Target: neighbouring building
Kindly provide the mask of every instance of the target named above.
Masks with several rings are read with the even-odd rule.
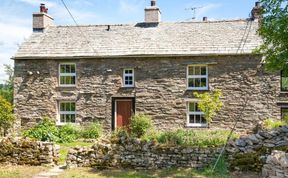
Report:
[[[209,21],[205,17],[203,21],[193,22],[160,22],[161,11],[156,5],[156,1],[152,0],[151,5],[145,9],[145,21],[141,23],[116,25],[57,26],[53,24],[53,18],[48,14],[48,9],[42,3],[39,13],[33,13],[33,33],[30,38],[23,43],[14,58],[15,64],[14,101],[17,120],[17,127],[27,128],[33,125],[46,116],[55,119],[59,125],[69,123],[82,124],[99,121],[107,131],[129,124],[129,119],[132,114],[142,112],[152,116],[154,123],[159,130],[166,130],[178,128],[194,129],[199,128],[230,128],[239,119],[237,130],[242,131],[253,128],[258,122],[267,118],[279,118],[287,113],[285,95],[288,95],[287,76],[276,73],[268,73],[263,70],[262,56],[254,54],[253,50],[261,44],[261,39],[257,34],[260,3],[253,8],[250,18],[242,20],[231,20]],[[222,89],[223,95],[222,100],[225,105],[209,126],[197,106],[197,101],[193,95],[194,91],[203,92],[211,91],[216,88]]]

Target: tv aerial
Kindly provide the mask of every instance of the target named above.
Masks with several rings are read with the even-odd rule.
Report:
[[[204,8],[204,6],[198,6],[200,7],[195,7],[185,8],[185,10],[190,11],[192,11],[192,18],[190,19],[195,20],[196,18],[197,11],[196,13],[196,11],[202,8]]]

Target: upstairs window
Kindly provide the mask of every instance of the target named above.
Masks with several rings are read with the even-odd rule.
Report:
[[[194,127],[207,127],[207,122],[205,118],[204,117],[204,113],[201,111],[200,110],[198,106],[197,102],[188,102],[187,120],[187,126]]]
[[[288,72],[282,71],[281,72],[281,91],[288,91]]]
[[[66,123],[75,123],[76,119],[76,109],[75,102],[60,102],[59,107],[60,122],[61,124]]]
[[[187,68],[187,89],[194,90],[208,90],[208,67],[205,65],[189,65]]]
[[[60,86],[75,86],[76,84],[76,64],[60,64],[59,69],[59,82]]]
[[[134,87],[134,69],[124,69],[123,74],[123,86],[126,87]]]

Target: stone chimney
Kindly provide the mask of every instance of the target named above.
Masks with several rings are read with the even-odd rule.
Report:
[[[45,7],[45,4],[40,4],[40,12],[34,13],[33,14],[33,32],[43,32],[47,27],[55,25],[54,24],[54,18],[49,15],[48,14],[48,8]]]
[[[261,10],[262,11],[261,3],[257,1],[255,4],[255,5],[252,10],[251,13],[251,19],[254,20],[258,20],[262,18]]]
[[[146,7],[145,10],[145,23],[159,23],[161,20],[161,14],[160,10],[156,5],[156,0],[151,0],[151,5],[150,7]]]

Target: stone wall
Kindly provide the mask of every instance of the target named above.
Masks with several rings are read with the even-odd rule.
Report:
[[[51,165],[57,165],[59,156],[59,146],[57,146],[52,143],[46,142],[34,141],[29,139],[15,138],[3,138],[0,142],[0,163],[5,164],[28,165],[36,166]]]
[[[39,121],[42,117],[46,116],[57,119],[57,105],[59,101],[76,101],[77,118],[77,122],[82,124],[93,121],[100,121],[103,125],[106,131],[110,131],[113,122],[112,99],[122,97],[134,97],[136,101],[136,112],[144,112],[153,117],[153,121],[158,130],[164,130],[174,129],[178,127],[183,128],[187,128],[187,101],[193,98],[193,91],[187,90],[186,85],[186,79],[187,65],[192,64],[208,64],[209,76],[209,91],[218,88],[222,89],[224,106],[221,111],[210,125],[211,128],[226,128],[231,127],[243,108],[245,99],[249,99],[243,116],[237,127],[237,131],[244,131],[248,129],[252,129],[258,122],[269,117],[280,119],[280,108],[276,104],[280,91],[280,76],[278,75],[264,73],[260,64],[261,57],[257,56],[243,55],[239,56],[187,57],[139,58],[99,59],[59,60],[15,60],[15,82],[14,86],[15,90],[14,96],[15,110],[17,117],[17,126],[29,127]],[[74,62],[77,66],[77,87],[58,87],[58,70],[60,62]],[[135,74],[135,88],[122,88],[122,77],[124,68],[134,68]]]
[[[282,151],[275,151],[277,150],[273,151],[271,155],[268,156],[266,163],[263,167],[262,172],[262,174],[263,178],[287,178],[288,176],[288,153],[286,153]]]
[[[157,144],[153,142],[146,142],[135,139],[122,137],[120,140],[112,143],[108,140],[104,141],[100,141],[90,148],[85,148],[77,147],[69,150],[66,162],[68,167],[96,167],[105,168],[114,167],[138,169],[158,169],[175,167],[188,168],[204,168],[210,163],[215,160],[220,151],[220,148],[195,148],[187,146],[165,145]]]
[[[271,130],[260,130],[258,133],[242,137],[234,142],[234,141],[230,142],[226,150],[229,157],[230,167],[237,170],[245,170],[249,169],[255,171],[260,171],[267,159],[268,155],[270,155],[273,150],[280,150],[288,152],[288,126],[284,126],[279,128]]]

